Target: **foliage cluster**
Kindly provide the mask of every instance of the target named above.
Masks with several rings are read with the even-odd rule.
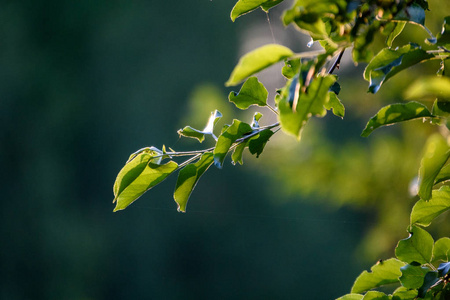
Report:
[[[399,0],[395,1],[367,0],[297,0],[283,14],[282,21],[285,26],[292,25],[311,36],[311,43],[319,43],[323,50],[296,53],[281,45],[271,44],[258,48],[241,57],[225,85],[234,86],[243,83],[239,91],[230,93],[228,99],[240,109],[245,110],[252,106],[264,107],[277,116],[278,122],[264,126],[259,123],[263,115],[257,111],[249,123],[237,119],[219,130],[214,129],[222,114],[214,110],[203,130],[187,126],[178,131],[180,136],[195,139],[201,143],[208,137],[215,141],[215,146],[202,150],[181,152],[166,148],[146,147],[132,154],[118,175],[114,187],[115,211],[124,209],[146,192],[175,172],[179,171],[174,196],[179,211],[185,212],[188,200],[199,179],[212,164],[221,169],[229,152],[233,164],[243,164],[243,153],[245,149],[257,157],[262,153],[266,144],[274,134],[280,130],[300,140],[304,127],[312,117],[323,117],[330,111],[337,116],[343,118],[346,110],[339,97],[340,87],[337,76],[333,74],[339,64],[345,49],[351,49],[354,63],[367,63],[363,76],[369,83],[368,92],[376,94],[385,82],[400,72],[412,66],[436,60],[442,62],[435,76],[421,77],[408,88],[405,103],[394,103],[381,108],[368,122],[361,135],[366,137],[379,127],[415,119],[421,119],[439,127],[439,131],[428,137],[418,175],[417,194],[420,199],[414,206],[410,215],[409,236],[399,241],[395,250],[395,258],[379,261],[371,268],[371,272],[364,271],[355,281],[350,294],[338,299],[448,299],[450,292],[448,284],[450,267],[449,259],[450,238],[442,237],[435,241],[425,228],[450,208],[450,166],[447,162],[450,156],[448,128],[450,123],[450,17],[444,18],[442,31],[436,35],[425,27],[425,17],[428,6],[427,0]],[[284,65],[281,72],[286,79],[286,85],[278,90],[274,100],[274,106],[268,103],[268,91],[254,75],[262,70],[283,61]],[[239,0],[232,10],[230,18],[234,21],[239,17],[258,8],[267,11],[284,0]],[[410,43],[394,48],[392,43],[403,31],[407,22],[428,33],[429,37],[422,45]],[[373,40],[380,35],[385,37],[385,48],[373,49]],[[385,285],[395,283],[399,285],[390,295],[377,289]],[[189,157],[186,161],[176,162],[178,157]],[[433,100],[431,108],[426,105],[429,99]]]

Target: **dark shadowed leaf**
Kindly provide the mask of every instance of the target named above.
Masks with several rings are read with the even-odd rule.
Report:
[[[427,200],[431,198],[432,194],[432,189],[436,178],[440,172],[442,168],[447,161],[450,156],[450,149],[447,143],[447,140],[439,134],[435,134],[428,138],[426,145],[424,153],[419,170],[418,182],[419,188],[418,194],[422,200]]]
[[[189,164],[180,171],[178,177],[174,194],[174,199],[178,206],[178,211],[182,212],[186,212],[186,206],[189,198],[198,181],[205,171],[212,165],[213,161],[213,153],[207,152],[201,156],[200,160],[193,164]]]
[[[399,72],[405,69],[430,58],[435,57],[431,54],[429,54],[424,50],[420,49],[417,45],[410,44],[394,50],[387,48],[381,50],[370,62],[367,66],[364,73],[364,78],[370,82],[369,87],[369,92],[376,93],[384,82]]]
[[[260,132],[257,137],[251,139],[248,144],[250,153],[255,154],[256,154],[257,159],[261,153],[262,153],[267,142],[274,133],[269,129],[265,129]]]
[[[227,86],[233,86],[238,84],[250,76],[272,65],[289,57],[293,56],[294,53],[288,48],[277,44],[269,44],[256,49],[248,53],[241,57],[238,63],[232,72],[229,79],[225,84]]]
[[[420,288],[423,284],[425,275],[430,269],[426,267],[422,267],[421,265],[413,264],[409,264],[405,266],[401,267],[402,275],[399,279],[403,286],[410,289],[416,289]]]
[[[359,275],[354,284],[351,291],[353,293],[362,293],[371,289],[382,286],[388,284],[395,283],[399,282],[398,278],[402,275],[401,274],[400,268],[406,264],[394,258],[392,258],[385,261],[381,261],[371,267],[371,272],[364,271]]]
[[[407,239],[400,240],[395,250],[396,257],[402,261],[406,262],[410,264],[415,262],[421,264],[423,264],[431,262],[432,256],[432,251],[434,242],[432,237],[428,232],[421,228],[416,226],[411,226],[410,235]]]
[[[119,191],[115,198],[116,204],[114,211],[123,210],[147,191],[161,182],[177,169],[178,164],[172,161],[162,165],[153,163],[147,159],[149,157],[138,156],[125,166],[123,170],[127,168],[126,172],[120,172],[117,179],[118,181],[122,175],[122,178],[126,177],[126,179],[122,180]],[[133,168],[128,167],[128,165],[136,161]]]
[[[404,8],[399,12],[396,15],[394,19],[396,20],[400,20],[412,22],[419,24],[424,25],[425,19],[425,12],[423,8],[419,5],[414,3],[411,5],[409,5]]]
[[[252,129],[249,124],[240,121],[235,119],[232,124],[232,125],[227,128],[219,137],[214,150],[214,162],[217,167],[222,169],[224,159],[233,143],[239,138],[241,138],[244,134],[252,132]]]
[[[450,257],[450,238],[446,237],[445,237],[436,241],[433,250],[433,261],[443,260],[444,261],[449,261]]]
[[[370,135],[374,130],[382,126],[388,125],[409,120],[426,117],[430,117],[432,116],[428,109],[423,105],[417,102],[410,102],[403,104],[394,104],[386,106],[380,109],[377,114],[370,119],[362,133],[361,136],[366,137]]]
[[[431,199],[428,202],[422,199],[417,202],[414,206],[411,213],[411,224],[417,224],[423,226],[429,226],[430,224],[436,217],[450,209],[450,186],[444,186],[437,190],[433,190]]]
[[[438,277],[438,272],[434,271],[429,271],[425,276],[423,285],[419,288],[418,293],[418,297],[423,298],[424,298],[428,290],[429,289],[439,280]]]
[[[450,16],[447,16],[444,20],[442,30],[437,36],[437,45],[443,46],[447,48],[448,47],[450,46]]]
[[[265,106],[267,105],[266,100],[267,102],[268,93],[266,89],[262,83],[258,81],[257,77],[249,77],[245,82],[240,89],[239,93],[230,92],[229,97],[229,101],[233,102],[239,109],[245,110],[252,105]]]

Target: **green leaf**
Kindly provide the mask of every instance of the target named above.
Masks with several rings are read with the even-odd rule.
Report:
[[[450,149],[445,138],[444,138],[439,134],[434,134],[428,139],[426,144],[424,153],[419,170],[418,182],[419,188],[418,194],[422,200],[426,200],[430,199],[432,194],[432,190],[435,180],[439,173],[442,168],[450,156]]]
[[[425,12],[423,8],[419,5],[414,3],[411,5],[407,6],[397,13],[394,19],[395,20],[402,20],[412,22],[419,24],[424,25],[425,19]]]
[[[219,137],[214,150],[214,162],[217,167],[222,169],[224,159],[233,143],[239,138],[241,138],[244,134],[252,132],[252,129],[249,124],[240,121],[235,119],[232,124],[232,125],[227,128]]]
[[[294,53],[288,48],[280,45],[274,44],[269,44],[256,49],[248,53],[241,57],[238,63],[232,72],[229,79],[225,84],[227,86],[233,86],[238,84],[250,76],[276,63],[294,55]]]
[[[420,265],[415,265],[409,264],[405,266],[401,267],[402,275],[399,279],[402,285],[407,288],[410,289],[416,289],[420,288],[423,284],[425,275],[431,269],[424,267]]]
[[[417,290],[410,290],[402,286],[401,286],[394,291],[392,295],[392,300],[411,300],[416,299],[417,295]]]
[[[263,115],[261,113],[257,112],[255,112],[251,125],[252,130],[253,129],[256,129],[260,127],[258,122],[261,118]]]
[[[215,138],[213,131],[214,127],[218,121],[222,116],[222,115],[218,110],[214,110],[216,111],[212,112],[207,124],[203,130],[202,131],[195,129],[190,126],[187,126],[182,129],[178,130],[179,131],[177,133],[181,136],[192,138],[199,140],[199,142],[203,142],[205,138],[205,135],[211,135]]]
[[[420,298],[424,298],[429,288],[430,289],[438,280],[438,272],[434,271],[429,271],[425,276],[423,285],[419,288],[418,293],[418,297]]]
[[[144,153],[137,156],[120,171],[116,181],[120,182],[115,197],[116,206],[114,211],[123,210],[136,200],[147,191],[161,182],[177,169],[178,164],[172,161],[162,165],[151,162],[153,156],[146,153]]]
[[[325,104],[325,108],[328,110],[332,109],[334,115],[343,118],[345,113],[345,107],[334,92],[329,92],[329,101]]]
[[[348,294],[336,299],[337,300],[362,300],[364,296],[360,294],[359,294],[351,293],[353,294]]]
[[[305,92],[300,93],[296,104],[296,93],[294,93],[295,97],[290,93],[286,96],[282,97],[278,104],[280,113],[279,118],[282,130],[287,133],[295,136],[300,139],[302,129],[311,116],[316,116],[323,117],[326,113],[325,105],[329,102],[329,95],[328,90],[336,80],[336,77],[331,75],[315,77]],[[296,91],[294,84],[298,84],[294,79],[289,88],[291,91],[293,86]],[[291,100],[293,100],[292,105]]]
[[[435,180],[435,183],[433,184],[437,184],[446,181],[450,180],[450,164],[446,165],[440,170],[440,171],[438,175]]]
[[[257,137],[251,139],[248,144],[250,153],[252,154],[256,154],[257,159],[263,151],[265,146],[267,142],[274,133],[269,129],[265,129],[260,132]]]
[[[232,10],[230,16],[231,20],[234,22],[236,18],[247,13],[252,11],[260,7],[265,11],[267,12],[270,8],[282,2],[284,0],[239,0],[235,5]]]
[[[396,37],[398,37],[405,27],[407,22],[392,22],[388,24],[392,28],[390,28],[388,36],[386,40],[386,45],[387,43],[388,47],[392,47],[393,41],[394,41]]]
[[[196,163],[190,164],[183,168],[179,173],[174,194],[174,199],[178,206],[178,212],[186,212],[186,206],[189,198],[198,181],[203,174],[213,163],[213,154],[209,152],[205,152],[201,157]]]
[[[267,101],[268,93],[266,89],[262,83],[258,81],[257,77],[249,77],[245,82],[240,89],[239,93],[230,92],[229,97],[229,101],[234,103],[238,108],[244,110],[248,108],[252,105],[265,106],[267,105]]]
[[[446,77],[438,77],[435,76],[431,77],[427,77],[421,78],[417,80],[412,84],[409,87],[404,96],[409,99],[417,99],[430,98],[434,100],[436,98],[449,101],[450,99],[450,78]]]
[[[415,102],[410,102],[403,104],[394,104],[386,106],[380,109],[375,116],[372,117],[367,124],[361,135],[363,137],[367,137],[376,129],[383,126],[414,119],[432,116],[428,109],[423,105],[419,103]]]
[[[382,49],[370,62],[367,66],[364,72],[364,78],[370,82],[369,87],[369,92],[376,93],[384,82],[399,72],[414,65],[430,58],[435,57],[431,54],[429,54],[424,50],[420,49],[417,45],[410,44],[394,50],[387,48]]]
[[[364,295],[363,300],[388,300],[390,299],[389,296],[382,292],[376,291],[369,291]]]
[[[450,209],[450,186],[444,186],[437,190],[433,190],[431,199],[428,202],[422,199],[417,202],[414,206],[411,213],[411,224],[415,224],[423,226],[429,226],[430,224],[436,217]]]
[[[299,73],[301,64],[299,57],[298,59],[286,60],[285,62],[285,66],[283,66],[282,71],[282,75],[289,79],[291,79]]]
[[[448,262],[450,257],[450,238],[446,237],[436,240],[435,245],[433,251],[433,261],[443,260]]]
[[[450,45],[450,16],[446,16],[448,17],[445,17],[441,32],[437,35],[437,45],[447,47]]]
[[[238,163],[241,165],[243,164],[243,160],[242,158],[244,149],[247,147],[248,143],[248,140],[247,142],[243,142],[237,146],[234,150],[232,154],[232,163],[234,166],[237,162]]]
[[[420,264],[423,264],[431,262],[433,246],[434,242],[432,237],[428,232],[421,228],[416,226],[411,226],[410,235],[407,239],[400,240],[395,250],[396,257],[402,261],[409,263],[416,262]]]
[[[388,284],[395,283],[399,283],[398,279],[401,274],[400,268],[406,264],[394,258],[392,258],[385,261],[380,261],[371,268],[371,272],[364,271],[359,275],[354,284],[352,288],[351,293],[362,293],[371,289],[382,286]]]

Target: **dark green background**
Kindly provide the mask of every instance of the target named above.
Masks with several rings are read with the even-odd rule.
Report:
[[[343,209],[333,210],[278,196],[277,191],[264,189],[270,179],[253,173],[252,168],[234,167],[227,162],[223,170],[212,168],[200,182],[190,200],[187,214],[177,213],[172,194],[176,178],[170,178],[124,211],[113,213],[112,186],[116,175],[130,154],[141,147],[166,145],[182,148],[176,132],[188,106],[189,95],[196,86],[206,82],[218,85],[225,96],[230,90],[222,87],[238,59],[239,33],[256,19],[267,18],[260,11],[232,23],[229,16],[234,0],[158,1],[3,1],[0,5],[0,101],[1,224],[0,299],[332,299],[349,292],[353,281],[363,268],[353,255],[359,238],[363,235],[367,216],[353,214]]]

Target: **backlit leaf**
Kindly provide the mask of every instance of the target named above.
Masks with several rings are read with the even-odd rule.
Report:
[[[400,240],[395,250],[395,254],[397,258],[404,262],[411,263],[415,262],[421,264],[423,264],[431,262],[433,245],[434,243],[433,239],[429,233],[423,229],[419,227],[415,226],[411,226],[410,235],[407,239]]]
[[[360,294],[352,293],[353,294],[348,294],[336,299],[337,300],[362,300],[364,296]]]
[[[445,237],[436,241],[433,250],[433,261],[441,260],[445,261],[449,261],[450,257],[450,238],[446,237]]]
[[[328,110],[332,109],[334,115],[343,118],[345,113],[345,107],[334,92],[329,92],[329,101],[325,104],[325,108]]]
[[[213,161],[213,154],[209,152],[205,152],[201,157],[196,163],[190,164],[180,170],[178,177],[174,194],[174,199],[178,206],[178,211],[182,212],[186,212],[186,206],[189,198],[198,181],[205,171],[212,165]]]
[[[410,290],[402,286],[401,286],[394,291],[392,295],[392,300],[411,300],[416,299],[417,295],[417,290]]]
[[[232,164],[234,164],[238,163],[241,165],[243,164],[243,160],[242,158],[244,149],[247,147],[248,143],[248,141],[240,144],[234,149],[231,157],[232,159]]]
[[[282,75],[289,79],[291,79],[299,73],[301,63],[299,57],[298,59],[294,59],[285,61],[285,66],[283,66],[282,71]]]
[[[234,22],[236,18],[242,15],[252,11],[260,7],[265,11],[267,12],[270,8],[282,2],[284,0],[239,0],[235,5],[232,10],[230,16],[232,21]]]
[[[414,206],[411,213],[411,224],[417,224],[423,226],[429,226],[430,224],[436,217],[450,209],[450,186],[444,186],[437,190],[433,190],[431,199],[428,202],[422,199],[417,202]]]
[[[122,185],[126,185],[124,189],[119,191],[115,198],[116,204],[114,211],[123,210],[136,200],[147,191],[161,182],[177,169],[178,164],[172,161],[162,165],[153,163],[144,154],[140,157],[137,157],[129,163],[137,162],[133,164],[135,168],[129,169],[128,164],[122,170],[126,168],[129,170],[125,173],[120,172],[117,179],[120,180],[120,176],[127,177],[127,180],[122,180],[121,189]]]
[[[406,25],[407,22],[392,22],[387,25],[391,27],[389,31],[388,36],[386,40],[386,45],[387,43],[388,47],[392,47],[393,42],[397,36],[401,33]]]
[[[412,84],[408,88],[405,93],[405,97],[411,99],[419,99],[423,100],[428,99],[433,99],[439,98],[443,100],[450,100],[450,77],[438,77],[434,76],[430,77],[421,78],[417,80]]]
[[[437,45],[448,47],[450,44],[450,16],[446,16],[448,17],[445,17],[443,25],[441,32],[437,35]]]
[[[252,129],[249,124],[240,121],[235,119],[232,124],[232,125],[227,128],[219,137],[214,150],[214,162],[217,167],[222,169],[224,159],[233,143],[239,138],[241,138],[244,134],[252,132]]]
[[[239,93],[230,92],[229,97],[229,101],[233,102],[239,109],[245,110],[252,105],[265,106],[267,105],[266,100],[267,102],[268,93],[266,89],[262,83],[258,81],[257,77],[249,77],[245,82],[240,89]]]
[[[385,261],[381,261],[371,267],[371,272],[364,271],[359,275],[354,284],[351,291],[353,293],[362,293],[371,289],[382,286],[388,284],[394,283],[398,283],[400,281],[398,279],[401,274],[400,268],[406,264],[394,258],[392,258]]]
[[[383,293],[384,292],[374,291],[369,291],[364,295],[363,300],[390,300],[389,296]]]
[[[325,76],[319,76],[313,79],[306,91],[299,93],[298,100],[294,99],[291,99],[292,93],[288,92],[285,96],[280,99],[278,105],[280,113],[279,118],[281,125],[283,131],[293,135],[300,139],[302,129],[311,116],[317,116],[322,117],[326,114],[326,110],[324,106],[329,100],[329,96],[328,92],[330,88],[336,80],[336,77],[331,75],[327,75]],[[293,84],[291,82],[290,90]],[[291,100],[293,101],[291,105]]]
[[[227,86],[233,86],[238,84],[250,76],[272,65],[289,57],[293,56],[294,53],[288,48],[277,44],[269,44],[256,49],[248,53],[241,57],[238,63],[232,72],[229,79],[225,84]]]
[[[418,194],[422,200],[427,200],[431,198],[432,193],[432,189],[436,178],[444,165],[450,156],[450,149],[445,138],[444,138],[439,134],[435,134],[430,137],[427,141],[425,148],[424,155],[422,159],[419,171],[418,181],[419,189]]]
[[[430,58],[435,57],[431,54],[428,54],[427,52],[412,44],[410,44],[394,50],[387,48],[382,49],[370,62],[367,66],[364,72],[364,78],[370,82],[369,87],[369,92],[376,93],[384,82],[399,72],[405,69]]]
[[[425,275],[431,269],[424,267],[420,265],[415,265],[409,264],[405,266],[401,267],[402,275],[399,279],[403,286],[410,289],[416,289],[420,288],[423,284]]]
[[[410,102],[403,104],[394,104],[386,106],[380,109],[375,116],[370,119],[362,133],[361,136],[366,137],[370,135],[374,130],[382,126],[388,125],[409,120],[426,117],[430,117],[432,116],[428,109],[423,105],[417,102]]]
[[[190,126],[187,126],[182,129],[178,130],[178,135],[183,136],[197,139],[200,143],[201,142],[205,139],[205,135],[211,135],[215,138],[213,131],[215,125],[222,116],[222,115],[218,110],[214,110],[216,111],[212,112],[207,124],[203,130],[202,131],[195,129]]]

